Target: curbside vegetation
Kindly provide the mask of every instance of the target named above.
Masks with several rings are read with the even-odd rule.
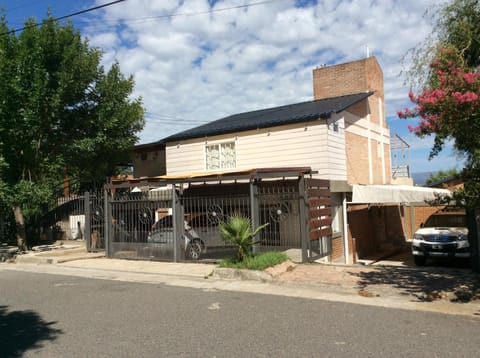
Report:
[[[252,253],[252,247],[259,242],[253,239],[260,231],[268,225],[268,223],[260,226],[253,230],[250,219],[238,214],[229,217],[227,220],[220,223],[220,233],[223,240],[236,246],[237,250],[236,257],[229,259],[222,260],[218,267],[227,268],[258,270],[263,270],[288,260],[288,257],[285,253],[279,252]]]

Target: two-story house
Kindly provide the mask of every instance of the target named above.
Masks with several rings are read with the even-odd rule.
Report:
[[[383,73],[375,57],[337,65],[319,67],[313,70],[313,101],[304,102],[231,115],[172,135],[153,143],[140,145],[135,148],[134,169],[135,177],[167,175],[171,176],[192,173],[230,172],[260,168],[311,167],[314,177],[330,180],[333,217],[332,227],[335,237],[342,241],[343,259],[347,262],[352,262],[352,239],[356,233],[349,231],[347,220],[347,203],[352,201],[352,185],[356,187],[381,185],[391,191],[392,177],[390,149],[390,134],[385,115]],[[348,214],[354,216],[354,205]],[[373,199],[365,203],[376,203]],[[416,199],[423,200],[423,196]]]

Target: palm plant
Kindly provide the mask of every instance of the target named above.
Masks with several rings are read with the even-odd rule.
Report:
[[[235,214],[227,219],[228,220],[220,222],[220,233],[223,240],[235,245],[237,249],[237,261],[243,261],[250,251],[252,246],[257,243],[254,239],[258,232],[268,225],[268,223],[260,226],[253,230],[252,229],[250,219],[241,215]]]

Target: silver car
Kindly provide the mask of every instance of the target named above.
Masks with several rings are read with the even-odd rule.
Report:
[[[172,248],[175,243],[173,225],[173,215],[169,215],[162,218],[153,224],[151,230],[148,235],[147,240],[149,243],[162,244]],[[185,251],[185,255],[187,259],[198,260],[205,251],[205,245],[203,241],[194,229],[190,226],[188,222],[184,220],[184,231],[183,236]]]

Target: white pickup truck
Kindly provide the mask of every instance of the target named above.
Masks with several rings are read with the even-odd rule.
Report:
[[[466,216],[465,211],[455,211],[441,210],[431,215],[424,224],[422,224],[420,229],[415,232],[412,243],[412,252],[415,264],[420,266],[425,264],[428,258],[438,258],[442,257],[453,258],[470,258],[470,247],[468,239],[468,233]]]

